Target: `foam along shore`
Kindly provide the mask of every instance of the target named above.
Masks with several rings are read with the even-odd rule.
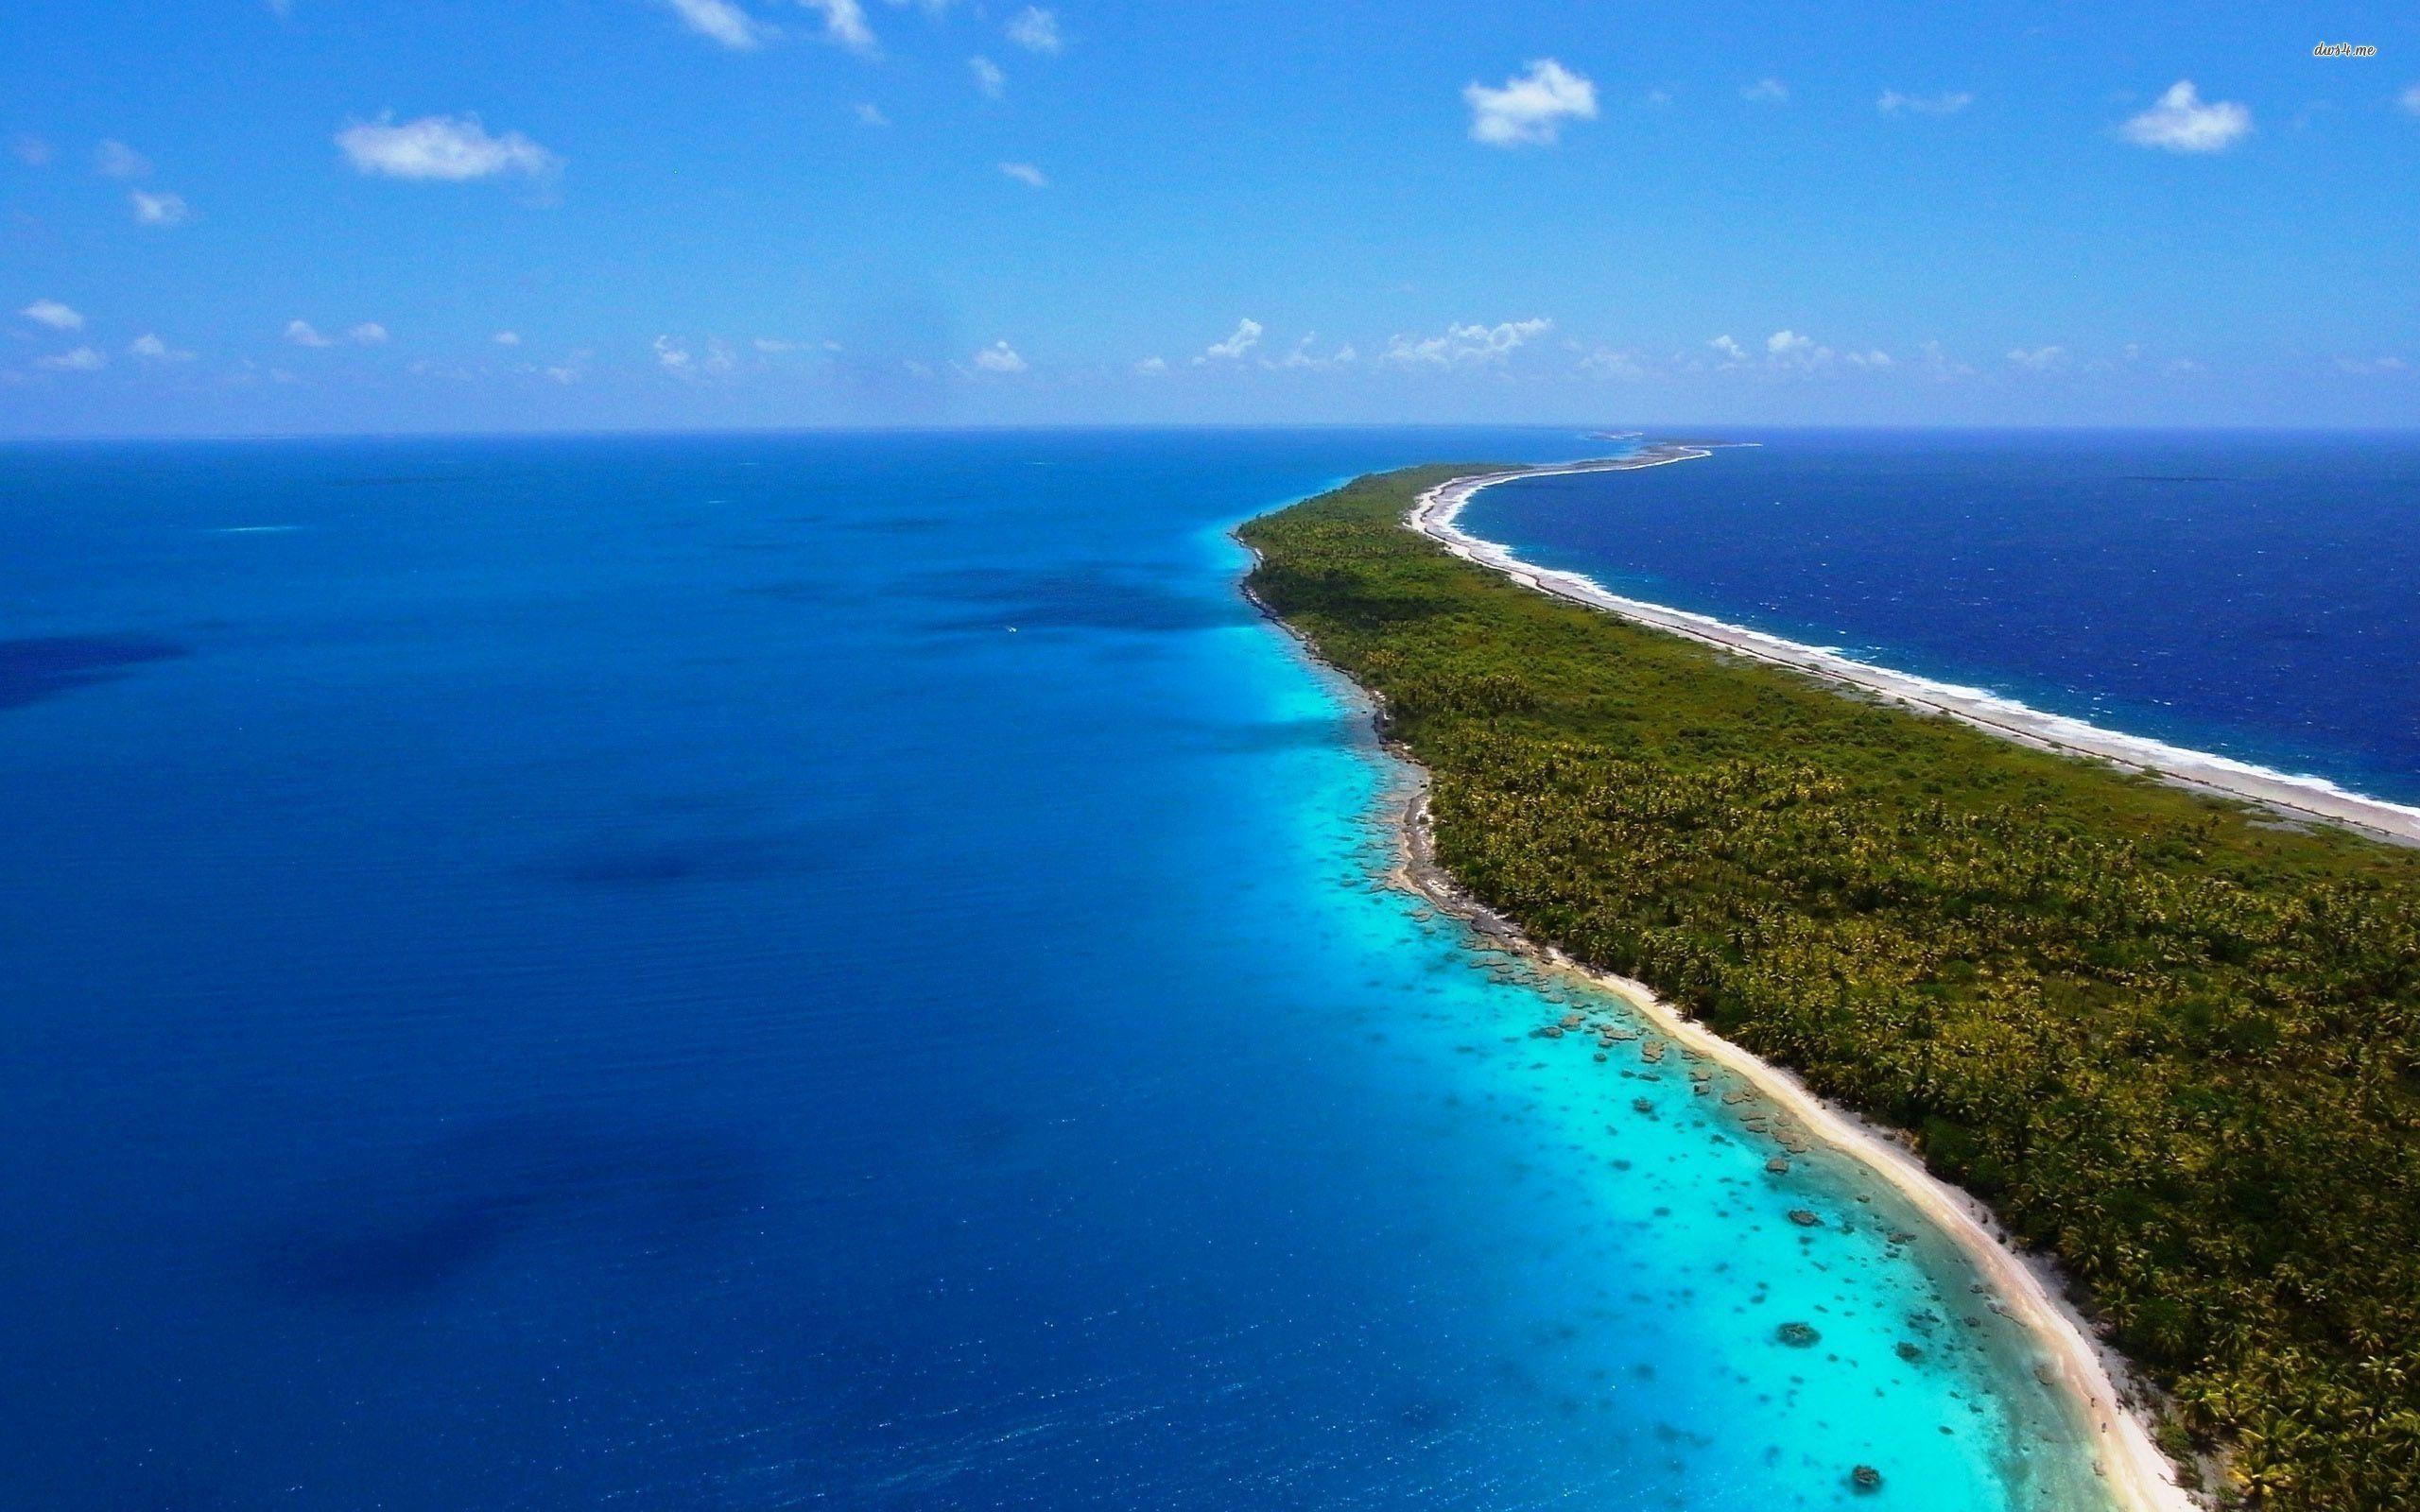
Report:
[[[1941,714],[2026,745],[2097,759],[2296,818],[2331,822],[2402,844],[2420,845],[2420,809],[2347,791],[2322,778],[2292,775],[2211,753],[2196,751],[2041,711],[1983,690],[1920,678],[1697,613],[1616,594],[1583,575],[1539,567],[1519,558],[1509,546],[1468,534],[1458,525],[1459,514],[1482,489],[1521,478],[1645,468],[1711,456],[1706,447],[1657,442],[1629,456],[1476,474],[1453,478],[1421,494],[1405,523],[1465,559],[1496,570],[1533,589],[1674,634],[1875,695],[1920,712]]]
[[[1516,927],[1468,897],[1434,861],[1425,789],[1405,809],[1405,880],[1438,905],[1472,920],[1482,932],[1626,1001],[1679,1045],[1702,1054],[1745,1081],[1813,1136],[1876,1173],[1960,1248],[2012,1317],[2037,1340],[2099,1452],[2096,1463],[2115,1506],[2126,1512],[2201,1512],[2203,1503],[2177,1483],[2174,1468],[2154,1442],[2145,1391],[2121,1357],[2100,1340],[2066,1297],[2058,1270],[2048,1259],[2020,1253],[2001,1238],[1989,1210],[1971,1194],[1933,1176],[1900,1135],[1818,1097],[1798,1076],[1755,1056],[1680,1012],[1643,982],[1589,969],[1524,936]],[[1499,546],[1456,529],[1453,517],[1481,487],[1521,476],[1648,467],[1709,455],[1701,448],[1664,444],[1624,458],[1455,478],[1421,495],[1407,523],[1466,558],[1495,568],[1540,590],[1717,645],[1896,697],[1902,681],[1924,694],[1904,701],[1964,718],[1962,709],[1937,701],[1930,684],[1720,622],[1610,594],[1583,576],[1531,568]],[[2006,724],[2004,713],[1976,724],[2037,745],[2076,747]],[[2408,828],[2394,833],[2420,841],[2420,814],[2397,809]]]
[[[1958,1246],[2010,1318],[2035,1339],[2098,1452],[2095,1464],[2118,1512],[2204,1512],[2204,1504],[2176,1482],[2174,1468],[2154,1442],[2145,1392],[2121,1356],[2099,1340],[2065,1295],[2063,1280],[2049,1260],[2020,1253],[2001,1238],[1988,1208],[1969,1194],[1932,1176],[1900,1135],[1819,1097],[1797,1075],[1756,1056],[1680,1012],[1643,982],[1584,967],[1561,952],[1530,940],[1510,922],[1472,899],[1434,861],[1425,784],[1404,807],[1404,882],[1438,906],[1469,920],[1485,936],[1624,1001],[1683,1050],[1696,1052],[1738,1077],[1812,1137],[1869,1169]]]

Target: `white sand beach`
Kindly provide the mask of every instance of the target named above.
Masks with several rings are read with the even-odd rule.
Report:
[[[2402,844],[2420,845],[2420,809],[2347,791],[2322,778],[2288,774],[2212,753],[2190,750],[2034,709],[1981,689],[1963,687],[1893,670],[1697,613],[1616,594],[1583,575],[1544,568],[1523,561],[1509,547],[1462,531],[1457,518],[1478,490],[1517,478],[1653,467],[1710,456],[1703,447],[1668,443],[1649,446],[1634,456],[1455,477],[1421,495],[1406,523],[1464,558],[1495,570],[1539,591],[1718,647],[1863,691],[1921,712],[1941,714],[2031,746],[2097,759],[2223,797],[2265,807],[2288,819],[2327,821]]]

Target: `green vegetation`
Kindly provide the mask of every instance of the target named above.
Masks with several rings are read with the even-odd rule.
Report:
[[[1385,705],[1387,728],[1432,775],[1438,859],[1480,900],[1585,963],[1638,978],[1754,1052],[1799,1069],[1822,1091],[1915,1132],[1932,1167],[1988,1198],[2014,1231],[2060,1254],[2125,1348],[2175,1393],[2181,1434],[2229,1449],[2233,1495],[2278,1509],[2420,1507],[2420,854],[2334,833],[2303,833],[2181,791],[1919,716],[1523,590],[1400,526],[1415,492],[1468,466],[1369,477],[1245,526],[1255,594]]]

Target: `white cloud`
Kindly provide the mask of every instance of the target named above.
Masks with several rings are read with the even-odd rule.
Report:
[[[2399,373],[2409,370],[2409,365],[2401,358],[2390,355],[2370,359],[2339,357],[2334,364],[2340,370],[2349,374],[2363,375],[2379,375]]]
[[[510,330],[501,330],[494,333],[490,339],[496,345],[509,348],[519,347],[522,343],[522,338],[517,332]]]
[[[2014,365],[2032,371],[2050,371],[2066,366],[2068,354],[2064,347],[2057,345],[2046,345],[2032,349],[2014,349],[2007,353],[2007,360]]]
[[[1444,367],[1499,362],[1526,342],[1551,329],[1552,321],[1541,318],[1524,320],[1502,322],[1491,328],[1473,323],[1449,326],[1443,335],[1416,340],[1400,335],[1393,336],[1378,360],[1408,366]]]
[[[750,345],[761,354],[775,355],[801,350],[804,344],[793,340],[759,336],[752,339]]]
[[[1833,349],[1816,342],[1812,337],[1790,330],[1781,330],[1769,336],[1765,344],[1768,367],[1778,369],[1793,369],[1804,372],[1825,367],[1834,361],[1836,354]]]
[[[1938,340],[1926,340],[1919,348],[1925,372],[1937,380],[1945,381],[1973,375],[1976,370],[1973,367],[1950,355]]]
[[[39,358],[36,365],[44,369],[61,371],[88,371],[98,370],[107,365],[107,358],[94,347],[83,346],[63,353]]]
[[[2152,108],[2127,120],[2121,129],[2125,137],[2135,144],[2176,152],[2207,153],[2223,150],[2253,130],[2252,117],[2246,106],[2232,102],[2204,102],[2191,80],[2180,80],[2169,88]]]
[[[879,45],[867,22],[860,0],[800,0],[802,6],[823,15],[825,39],[853,51],[871,56],[879,52]]]
[[[1780,80],[1768,77],[1742,88],[1740,94],[1743,99],[1779,104],[1787,102],[1790,96],[1789,88]]]
[[[347,339],[357,345],[367,346],[383,344],[389,340],[389,333],[383,325],[375,322],[362,322],[349,328],[346,334]]]
[[[2407,112],[2415,115],[2420,115],[2420,83],[2415,83],[2402,92],[2397,98],[2400,108]]]
[[[976,367],[986,371],[1000,373],[1016,373],[1028,370],[1028,362],[1004,340],[997,340],[990,347],[978,351],[974,356],[973,361]]]
[[[665,0],[667,5],[690,29],[727,47],[741,51],[759,47],[771,29],[728,0]]]
[[[1055,13],[1047,9],[1029,6],[1006,25],[1005,34],[1015,44],[1030,52],[1053,55],[1063,52],[1064,43]]]
[[[95,170],[107,178],[132,179],[147,176],[153,166],[147,159],[123,143],[113,140],[103,140],[95,147]]]
[[[886,128],[892,124],[878,107],[870,102],[859,102],[854,108],[854,112],[860,124],[870,127]]]
[[[1842,359],[1853,367],[1863,369],[1887,369],[1895,366],[1894,359],[1887,352],[1877,349],[1860,352],[1853,351],[1845,353]]]
[[[337,133],[336,141],[357,172],[412,180],[460,181],[513,172],[539,177],[558,169],[562,160],[518,131],[491,135],[475,113],[458,117],[433,115],[398,125],[387,114],[372,122],[355,122]]]
[[[1501,88],[1492,88],[1473,80],[1462,93],[1472,112],[1471,139],[1493,146],[1551,145],[1558,141],[1562,128],[1567,121],[1595,119],[1599,113],[1595,85],[1586,77],[1567,70],[1553,59],[1531,61],[1526,74],[1511,76]]]
[[[1135,363],[1132,369],[1137,375],[1151,376],[1165,375],[1168,370],[1168,365],[1163,357],[1155,355],[1141,360]]]
[[[1199,363],[1214,360],[1238,360],[1258,343],[1265,329],[1260,322],[1245,317],[1230,336],[1206,348],[1203,353],[1194,360]]]
[[[1711,339],[1706,345],[1729,362],[1746,361],[1747,353],[1732,336],[1726,334]]]
[[[1583,372],[1598,376],[1632,380],[1646,377],[1646,370],[1634,352],[1600,347],[1581,359],[1579,366]]]
[[[130,353],[140,359],[157,362],[181,362],[193,359],[195,353],[189,351],[173,348],[156,334],[146,334],[130,342],[128,349]]]
[[[679,374],[686,374],[693,369],[694,360],[690,352],[667,335],[660,335],[650,343],[661,367],[669,371]]]
[[[1049,180],[1036,165],[1028,163],[1003,162],[998,164],[998,170],[1004,175],[1035,189],[1047,187]]]
[[[1887,88],[1877,99],[1877,110],[1886,114],[1912,113],[1921,115],[1945,116],[1959,112],[1972,103],[1975,97],[1972,94],[1953,92],[1930,96],[1909,95]]]
[[[43,138],[30,134],[17,134],[10,139],[9,151],[22,163],[30,167],[43,167],[50,162],[54,154],[51,145]]]
[[[307,321],[296,318],[285,328],[284,336],[288,343],[306,348],[324,348],[334,345],[333,340],[320,333]]]
[[[172,193],[150,194],[139,189],[130,193],[130,200],[136,222],[143,225],[162,227],[172,227],[183,224],[191,215],[190,207],[182,197]]]
[[[988,58],[977,56],[969,59],[969,68],[976,81],[977,90],[985,98],[995,101],[1004,98],[1006,78],[1005,73]]]
[[[1340,346],[1327,355],[1320,355],[1310,350],[1317,337],[1314,334],[1303,335],[1292,349],[1277,359],[1262,359],[1261,367],[1271,369],[1307,369],[1323,370],[1351,364],[1357,360],[1357,352],[1350,345]]]
[[[80,329],[84,323],[84,316],[58,301],[43,299],[33,301],[19,312],[26,318],[56,330],[65,331]]]

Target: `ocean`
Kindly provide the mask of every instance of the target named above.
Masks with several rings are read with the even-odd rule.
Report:
[[[1393,767],[1352,696],[1239,600],[1236,522],[1364,470],[1443,457],[1554,460],[1603,448],[1572,431],[1197,431],[68,443],[0,448],[1,1190],[0,1506],[88,1509],[1026,1508],[2085,1508],[2099,1503],[2086,1437],[1955,1252],[1860,1169],[1817,1151],[1772,1174],[1772,1148],[1683,1060],[1541,1035],[1586,993],[1533,975],[1387,884]],[[1780,442],[1713,461],[1538,488],[1568,516],[1640,512],[1666,588],[1730,603],[1737,545],[1673,492],[1795,463]],[[2390,541],[2367,541],[2329,592],[2342,605],[2391,597]],[[2238,571],[2242,517],[2191,563],[2162,562],[2171,586]],[[2041,585],[2113,647],[2090,574]],[[2176,485],[2149,496],[2208,512],[2242,485]],[[2032,439],[2013,455],[2035,469],[2086,464]]]
[[[1687,610],[1940,681],[1985,689],[2038,709],[2402,802],[2420,797],[2420,433],[1727,432],[1709,456],[1649,470],[1524,479],[1480,491],[1461,525],[1541,565],[1582,573],[1628,596]]]

